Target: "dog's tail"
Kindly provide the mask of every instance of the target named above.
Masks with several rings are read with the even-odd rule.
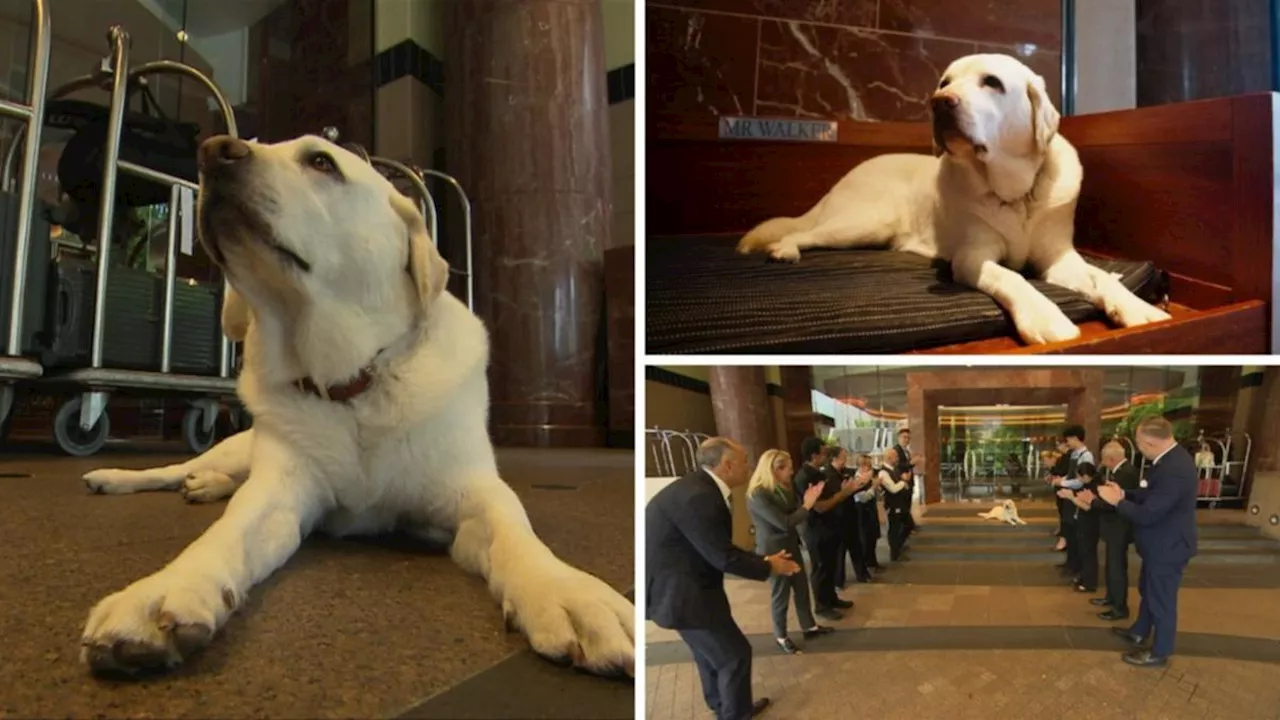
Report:
[[[768,220],[758,225],[747,233],[741,240],[737,247],[737,253],[747,254],[764,250],[789,234],[810,229],[812,223],[807,219],[807,215],[799,217],[779,217]]]

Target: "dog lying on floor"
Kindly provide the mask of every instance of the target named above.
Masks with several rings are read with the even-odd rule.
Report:
[[[535,652],[600,674],[634,673],[634,606],[604,582],[563,562],[535,535],[518,497],[500,477],[486,427],[488,338],[481,321],[445,289],[449,268],[436,249],[414,204],[357,155],[314,136],[270,146],[217,137],[201,146],[200,239],[234,289],[223,306],[223,332],[245,344],[238,393],[255,424],[184,464],[139,471],[108,469],[89,472],[84,480],[93,491],[113,494],[181,487],[190,500],[209,501],[232,495],[222,517],[166,567],[103,599],[92,609],[83,632],[82,659],[95,671],[135,672],[176,666],[215,637],[252,588],[284,564],[313,530],[337,536],[402,531],[430,540],[451,542],[451,556],[464,569],[484,577],[509,623],[523,631]]]
[[[1012,56],[985,54],[956,59],[944,73],[931,102],[935,150],[942,156],[888,154],[873,158],[855,167],[803,216],[770,219],[753,229],[738,243],[740,253],[763,252],[780,261],[799,261],[801,251],[810,248],[888,248],[948,260],[955,280],[992,296],[1010,315],[1022,340],[1030,345],[1076,339],[1081,333],[1060,308],[1028,283],[1020,272],[1028,266],[1043,280],[1079,292],[1118,325],[1128,327],[1166,320],[1171,316],[1135,296],[1115,276],[1086,262],[1073,247],[1074,216],[1083,172],[1075,148],[1058,133],[1059,115],[1047,95],[1044,80]]]
[[[1028,524],[1019,517],[1016,505],[1013,500],[1006,499],[986,513],[978,513],[978,516],[987,519],[999,520],[1007,523],[1011,525],[1024,525]]]

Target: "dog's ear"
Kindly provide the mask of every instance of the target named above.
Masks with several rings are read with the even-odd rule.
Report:
[[[1043,152],[1059,130],[1060,114],[1054,106],[1048,96],[1044,79],[1038,75],[1033,75],[1027,84],[1027,92],[1031,109],[1031,120],[1033,127],[1036,150]]]
[[[429,234],[422,215],[411,201],[403,196],[397,195],[390,200],[393,209],[406,225],[409,241],[409,250],[408,271],[414,282],[422,308],[426,309],[446,290],[449,274],[449,265],[441,255]]]
[[[232,342],[244,342],[251,319],[251,312],[248,306],[235,290],[229,286],[226,286],[221,315],[221,322],[224,335]]]

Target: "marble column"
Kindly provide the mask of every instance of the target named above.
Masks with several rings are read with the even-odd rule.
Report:
[[[801,445],[805,439],[815,435],[814,413],[812,392],[813,388],[812,366],[781,366],[780,371],[783,399],[783,408],[785,443],[784,447],[791,455],[794,463],[798,464],[803,461],[800,450]]]
[[[1280,442],[1280,367],[1265,367],[1262,385],[1257,389],[1251,410],[1247,431],[1252,441],[1249,472],[1246,478],[1245,495],[1252,497],[1254,479],[1261,475],[1269,476],[1269,482],[1280,483]]]
[[[753,471],[755,464],[763,452],[773,447],[775,441],[770,404],[763,368],[758,366],[714,366],[710,368],[709,382],[717,435],[729,438],[739,443],[746,449],[750,466]],[[746,510],[745,484],[735,489],[732,496],[733,538],[735,544],[745,548],[753,547],[752,523]]]
[[[473,201],[476,309],[488,326],[491,339],[491,432],[497,444],[531,446],[598,446],[604,444],[606,423],[600,379],[602,292],[601,258],[611,227],[611,166],[601,4],[596,0],[470,0],[448,3],[445,97],[447,167],[466,188]]]

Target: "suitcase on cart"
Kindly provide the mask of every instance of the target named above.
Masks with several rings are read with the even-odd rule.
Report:
[[[26,267],[22,330],[22,350],[24,355],[37,357],[44,343],[42,336],[45,326],[47,286],[51,256],[50,242],[51,226],[46,219],[45,206],[37,200],[33,216]],[[19,199],[16,194],[0,191],[0,354],[6,354],[12,303],[13,277],[12,272],[18,223]]]
[[[109,269],[105,302],[103,366],[107,368],[156,372],[160,370],[163,313],[164,279],[149,272],[115,265]],[[53,264],[49,302],[52,309],[44,365],[50,368],[80,368],[91,364],[96,264],[80,258],[64,258]],[[205,284],[179,281],[175,285],[174,322],[171,371],[203,375],[215,375],[219,369],[218,354],[220,348],[218,292]]]

